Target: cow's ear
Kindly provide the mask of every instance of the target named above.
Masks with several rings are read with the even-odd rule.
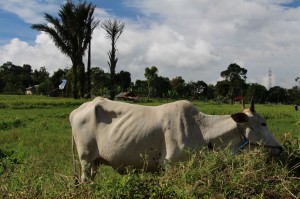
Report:
[[[248,121],[248,116],[244,113],[235,113],[237,114],[232,114],[231,116],[233,120],[237,123],[244,123]]]

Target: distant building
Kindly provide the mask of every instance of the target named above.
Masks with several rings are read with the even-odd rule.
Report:
[[[25,94],[28,95],[36,94],[38,91],[38,89],[39,85],[33,85],[35,86],[31,86],[27,88],[25,88]]]
[[[119,100],[123,100],[128,101],[126,100],[131,101],[137,101],[138,97],[132,92],[123,92],[119,93],[117,96],[116,94],[116,99]]]

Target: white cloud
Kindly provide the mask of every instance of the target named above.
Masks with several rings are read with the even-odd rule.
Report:
[[[220,78],[220,72],[226,69],[230,63],[236,63],[248,70],[248,82],[257,82],[267,86],[266,76],[271,68],[274,76],[273,86],[277,85],[291,87],[295,85],[294,81],[295,77],[300,76],[299,62],[300,56],[300,8],[283,8],[278,4],[292,2],[288,0],[233,0],[229,1],[217,0],[175,0],[128,0],[128,5],[137,8],[142,15],[138,16],[136,20],[123,18],[118,18],[126,23],[124,32],[117,44],[119,60],[117,70],[126,70],[130,72],[134,80],[144,78],[144,68],[153,65],[157,66],[160,75],[171,77],[182,76],[186,81],[193,80],[203,80],[209,83],[214,83]],[[39,34],[35,43],[32,47],[25,42],[15,39],[8,44],[0,47],[0,62],[9,61],[18,64],[27,63],[37,67],[46,66],[49,71],[55,70],[59,67],[69,66],[70,62],[53,44],[45,34]],[[107,60],[107,52],[109,48],[109,41],[105,38],[105,34],[100,25],[94,32],[92,44],[92,61],[93,66],[99,66],[108,71]],[[44,9],[35,5],[37,1],[30,0],[29,10],[37,6],[41,11],[46,12],[58,6],[49,2],[49,8]],[[97,9],[96,16],[103,20],[116,17],[108,14],[105,10]],[[22,17],[27,20],[32,22],[34,17],[41,19],[40,13],[32,14],[23,12]],[[18,6],[21,1],[14,0]]]
[[[58,10],[60,5],[58,4],[53,3],[53,1],[46,1],[26,0],[27,1],[21,0],[6,0],[0,2],[0,7],[4,10],[8,11],[15,14],[25,21],[27,23],[42,23],[43,21],[43,14],[46,13],[52,14],[56,14]]]
[[[67,57],[61,53],[59,51],[49,39],[49,38],[44,32],[37,37],[35,46],[31,46],[27,43],[16,38],[11,40],[9,44],[0,47],[0,62],[3,63],[10,61],[14,64],[22,66],[24,64],[29,64],[35,69],[40,68],[38,67],[46,66],[48,71],[52,73],[53,72],[58,69],[61,68],[71,67],[71,63]]]

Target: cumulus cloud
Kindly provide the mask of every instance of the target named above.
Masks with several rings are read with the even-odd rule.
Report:
[[[59,8],[59,2],[63,3],[61,2],[63,1],[46,1],[26,0],[26,2],[22,0],[5,0],[7,1],[2,1],[0,2],[0,6],[2,9],[15,14],[21,18],[27,23],[42,23],[43,21],[43,14],[46,13],[56,13]]]
[[[41,34],[37,36],[36,43],[34,46],[31,46],[27,43],[16,38],[11,40],[10,43],[5,45],[0,48],[0,59],[1,63],[6,63],[4,62],[10,61],[15,64],[21,66],[24,64],[30,64],[36,69],[40,67],[45,66],[50,73],[60,68],[64,68],[71,67],[71,63],[69,59],[64,55],[58,51],[58,50],[49,38],[45,33],[41,33]]]
[[[248,70],[248,82],[257,82],[268,87],[267,75],[270,68],[273,72],[273,86],[277,85],[287,87],[295,86],[294,78],[299,76],[300,32],[299,22],[300,18],[300,8],[291,8],[283,7],[282,4],[291,2],[291,0],[233,0],[229,1],[215,0],[192,0],[188,1],[180,0],[175,1],[171,0],[129,0],[124,4],[138,10],[140,14],[135,19],[116,16],[112,16],[103,9],[97,8],[95,15],[102,20],[113,18],[117,18],[125,22],[125,29],[117,44],[119,60],[117,70],[126,70],[131,73],[133,79],[144,79],[144,68],[154,65],[159,69],[159,74],[170,78],[181,76],[188,81],[203,80],[208,83],[215,83],[220,77],[220,72],[224,70],[232,63],[236,63]],[[10,43],[0,47],[0,61],[10,61],[21,64],[28,63],[34,66],[46,66],[48,70],[52,71],[64,66],[70,66],[70,62],[53,44],[47,35],[43,33],[38,35],[35,44],[31,45],[14,38]],[[105,33],[100,26],[94,32],[92,43],[92,64],[108,71],[107,60],[107,53],[109,49],[109,41],[105,37]],[[48,3],[50,10],[60,5]],[[27,15],[23,13],[24,20],[32,21]],[[31,0],[33,6],[38,5],[37,1]],[[42,17],[39,13],[35,14]]]

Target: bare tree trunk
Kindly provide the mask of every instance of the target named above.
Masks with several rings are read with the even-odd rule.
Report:
[[[72,69],[73,75],[72,73],[73,77],[72,87],[73,97],[74,99],[78,99],[78,91],[77,86],[78,82],[77,71],[77,63],[74,63],[73,61],[73,65]]]
[[[117,58],[115,57],[115,53],[116,51],[114,39],[113,39],[111,44],[112,44],[111,48],[112,46],[110,53],[109,51],[110,64],[109,62],[110,68],[110,81],[111,85],[110,92],[110,99],[113,100],[114,100],[116,94],[115,93],[115,70],[117,62]]]
[[[89,42],[88,55],[87,71],[87,94],[86,98],[90,99],[91,97],[91,38]]]
[[[79,79],[78,84],[78,89],[80,98],[84,98],[85,92],[85,70],[84,65],[81,61],[81,64],[79,64],[78,71],[78,77],[79,75],[78,81]]]

